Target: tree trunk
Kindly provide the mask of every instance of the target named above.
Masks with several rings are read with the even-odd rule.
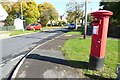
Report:
[[[82,20],[81,27],[83,27],[83,18]]]

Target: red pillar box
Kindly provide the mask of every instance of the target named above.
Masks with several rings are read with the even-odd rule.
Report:
[[[89,63],[89,68],[95,70],[97,70],[103,67],[104,63],[105,52],[106,48],[107,35],[108,29],[109,19],[112,14],[113,16],[113,12],[104,10],[99,10],[90,14],[93,16],[94,20],[92,23],[93,29],[92,39],[91,48]]]

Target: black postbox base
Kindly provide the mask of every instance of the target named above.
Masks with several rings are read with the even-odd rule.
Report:
[[[104,64],[104,58],[99,58],[92,56],[90,56],[89,63],[89,69],[94,70],[98,70],[102,68],[103,68]]]
[[[115,80],[120,80],[120,63],[118,64],[117,65],[116,71],[117,77],[117,79]]]

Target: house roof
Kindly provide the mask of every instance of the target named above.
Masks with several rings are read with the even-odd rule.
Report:
[[[4,8],[3,8],[1,4],[0,5],[0,11],[1,9],[0,14],[0,21],[1,21],[5,20],[8,15],[8,14]]]

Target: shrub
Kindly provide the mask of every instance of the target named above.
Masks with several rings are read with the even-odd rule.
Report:
[[[6,18],[5,22],[5,26],[13,26],[14,24],[14,16],[10,15]]]
[[[108,29],[108,36],[111,37],[120,38],[119,32],[120,30],[120,24],[119,20],[115,19],[111,19],[109,28]]]
[[[59,21],[58,26],[61,26],[66,24],[66,22],[64,21]]]
[[[1,26],[0,29],[0,31],[11,31],[15,29],[15,26]]]
[[[62,22],[60,22],[59,21],[58,26],[62,26]]]
[[[120,30],[120,25],[115,25],[117,26],[113,25],[115,26],[110,26],[108,30],[108,36],[111,37],[120,38],[119,32]]]
[[[40,18],[40,22],[42,26],[43,27],[47,25],[48,21],[49,20],[44,17],[42,15]]]
[[[26,18],[25,21],[26,19],[27,25],[28,25],[32,23],[37,23],[37,19],[35,18]]]

